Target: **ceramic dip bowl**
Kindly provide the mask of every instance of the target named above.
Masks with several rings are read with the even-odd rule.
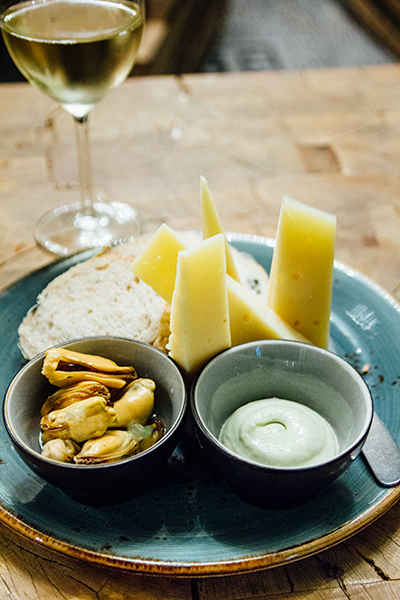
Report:
[[[158,471],[169,458],[179,441],[185,421],[187,402],[185,383],[178,367],[165,353],[150,345],[134,340],[110,337],[94,337],[77,340],[58,346],[82,353],[99,355],[115,361],[119,365],[130,365],[134,367],[139,377],[153,379],[156,384],[154,395],[154,412],[165,424],[165,434],[153,445],[138,454],[109,463],[91,464],[64,463],[41,456],[40,437],[41,407],[46,399],[55,389],[41,373],[45,353],[40,354],[27,363],[12,380],[6,392],[3,407],[3,416],[6,428],[11,440],[22,459],[36,474],[51,484],[60,488],[69,496],[80,502],[91,505],[101,505],[122,502],[141,493],[148,481],[156,476]]]
[[[347,362],[332,352],[311,345],[281,340],[263,340],[232,347],[213,358],[204,368],[193,383],[191,390],[191,408],[197,429],[197,434],[201,445],[235,493],[249,502],[268,507],[291,507],[305,503],[319,493],[324,487],[342,474],[359,454],[365,441],[372,421],[373,407],[371,394],[361,375]],[[328,422],[337,440],[337,448],[330,458],[309,466],[269,466],[237,453],[219,441],[221,429],[228,418],[241,406],[252,401],[273,397],[294,401],[310,408]]]

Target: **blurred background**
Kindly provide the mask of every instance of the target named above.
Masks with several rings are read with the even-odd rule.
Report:
[[[219,72],[294,69],[375,65],[400,61],[400,0],[147,0],[147,22],[137,62],[131,75],[179,74],[201,72]],[[23,78],[13,64],[1,39],[0,54],[0,80],[4,82],[21,81]]]

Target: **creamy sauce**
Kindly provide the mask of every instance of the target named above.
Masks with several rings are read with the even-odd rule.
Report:
[[[336,436],[330,424],[316,412],[306,406],[296,402],[277,398],[269,398],[251,402],[238,408],[227,420],[222,427],[219,439],[222,444],[235,453],[245,458],[265,465],[285,468],[311,466],[315,464],[324,462],[334,457],[338,452],[338,444]]]

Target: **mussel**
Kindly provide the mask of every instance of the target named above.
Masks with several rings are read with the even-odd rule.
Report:
[[[122,428],[126,428],[132,422],[144,425],[147,421],[152,413],[154,406],[154,397],[155,383],[153,380],[145,378],[138,378],[127,385],[122,396],[112,404],[116,414],[116,418],[113,427]]]
[[[116,414],[113,408],[107,406],[107,402],[103,397],[95,396],[90,398],[77,402],[65,408],[53,411],[42,417],[41,422],[41,427],[43,431],[42,438],[44,443],[56,437],[65,439],[69,438],[77,442],[82,442],[91,438],[98,437],[104,434],[107,429],[115,419]]]
[[[53,348],[46,351],[41,373],[48,379],[51,384],[62,388],[76,383],[82,381],[96,381],[112,388],[122,388],[127,382],[137,378],[136,370],[131,366],[119,366],[114,361],[100,356],[85,354],[62,348]]]
[[[111,462],[122,458],[128,456],[138,450],[139,442],[133,434],[129,431],[115,429],[117,430],[108,430],[105,434],[98,438],[89,440],[83,444],[81,451],[73,458],[76,464],[93,464]]]
[[[76,402],[95,396],[102,396],[108,401],[111,396],[109,389],[105,385],[95,381],[80,381],[78,383],[59,389],[47,398],[42,407],[41,412],[41,416],[43,416],[54,410],[62,409]]]
[[[63,439],[57,438],[48,441],[44,445],[42,449],[41,455],[46,458],[61,462],[69,463],[73,462],[74,457],[80,450],[80,446],[70,439]]]

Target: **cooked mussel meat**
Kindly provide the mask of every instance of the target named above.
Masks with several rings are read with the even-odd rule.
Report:
[[[107,405],[107,401],[102,396],[95,396],[90,398],[77,402],[65,408],[53,411],[42,417],[41,422],[41,427],[43,431],[42,438],[44,442],[57,437],[65,439],[69,438],[77,442],[82,442],[89,439],[103,435],[114,420],[116,415],[114,409]]]
[[[125,386],[123,395],[113,403],[113,407],[116,413],[116,418],[113,426],[120,428],[126,428],[132,422],[144,425],[147,421],[152,413],[154,406],[154,398],[155,382],[147,378],[139,378]]]
[[[62,409],[76,402],[95,396],[103,396],[107,401],[111,398],[111,394],[107,386],[95,381],[80,381],[78,383],[59,389],[47,398],[41,409],[41,416],[43,416],[54,410]]]
[[[95,439],[91,439],[84,443],[81,450],[74,458],[75,463],[80,464],[93,464],[111,462],[122,458],[128,456],[139,448],[139,442],[136,438],[133,433],[125,430],[116,430],[107,430],[102,436]]]
[[[137,375],[133,366],[119,366],[114,361],[100,356],[85,354],[62,348],[53,348],[46,351],[41,373],[49,380],[52,385],[59,387],[66,387],[81,381],[96,381],[112,388],[121,388],[129,381],[136,379]]]
[[[73,462],[74,457],[80,450],[80,446],[70,439],[63,439],[58,438],[47,441],[44,445],[42,449],[41,455],[46,458],[54,460],[60,462],[69,463]]]

